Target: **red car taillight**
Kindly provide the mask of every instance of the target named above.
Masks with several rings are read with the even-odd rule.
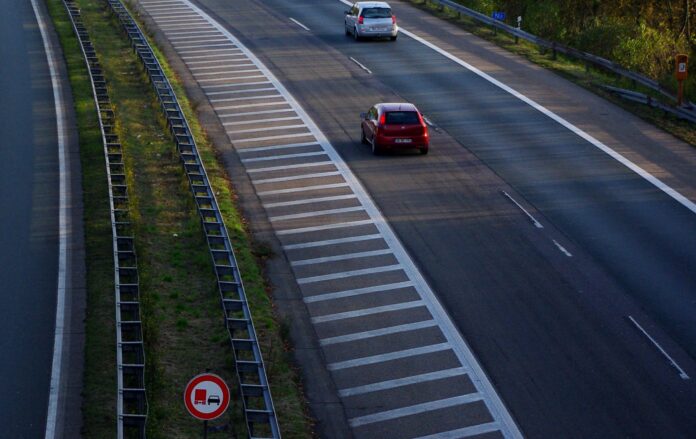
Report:
[[[362,16],[361,15],[358,19],[358,24],[363,24],[364,22],[364,17]]]

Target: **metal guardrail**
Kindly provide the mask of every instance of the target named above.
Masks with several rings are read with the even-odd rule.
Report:
[[[221,303],[235,361],[237,376],[241,392],[244,413],[249,437],[281,437],[273,402],[258,341],[232,245],[217,201],[188,124],[174,91],[145,36],[133,18],[120,0],[108,0],[109,4],[123,26],[131,41],[134,50],[141,60],[156,93],[171,133],[175,141],[201,220],[216,274]]]
[[[508,33],[518,38],[526,40],[546,49],[551,50],[554,54],[559,53],[576,58],[585,62],[602,68],[615,74],[631,80],[657,92],[671,99],[676,101],[676,96],[671,92],[656,81],[648,77],[626,69],[616,63],[601,57],[587,53],[553,41],[546,40],[517,28],[506,24],[493,18],[459,4],[451,0],[428,0],[449,8],[461,14],[465,15],[485,24]]]
[[[601,86],[608,91],[617,95],[622,98],[650,106],[651,107],[659,109],[696,124],[696,112],[688,109],[670,106],[658,101],[651,97],[642,93],[606,85]]]
[[[97,112],[104,149],[109,196],[114,264],[117,378],[117,439],[130,438],[144,439],[148,407],[145,389],[145,354],[143,342],[139,295],[139,279],[134,241],[129,214],[129,200],[121,145],[118,137],[114,130],[114,112],[109,98],[104,75],[95,51],[81,17],[80,10],[74,0],[62,0],[67,10],[75,33],[79,41],[90,79]]]

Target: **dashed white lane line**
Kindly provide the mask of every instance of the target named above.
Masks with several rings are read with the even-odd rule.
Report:
[[[350,419],[349,424],[353,427],[357,427],[373,423],[386,421],[408,416],[416,415],[425,412],[442,409],[450,407],[468,404],[479,401],[483,399],[482,395],[478,393],[473,393],[435,401],[429,402],[387,411],[367,415]]]
[[[560,251],[568,257],[572,257],[573,255],[564,247],[554,239],[553,238],[553,242]]]
[[[409,349],[371,356],[358,358],[339,362],[331,363],[327,364],[328,369],[333,371],[364,366],[416,356],[438,352],[451,350],[451,345],[447,343],[438,344]]]
[[[320,345],[325,346],[351,342],[388,335],[401,333],[436,327],[438,323],[433,320],[424,321],[400,325],[394,326],[356,333],[344,335],[321,339],[319,341]]]
[[[348,290],[319,294],[305,297],[303,301],[308,304],[318,302],[332,300],[369,294],[381,293],[405,288],[414,287],[413,282],[409,281],[390,284],[385,284],[374,286]]]
[[[634,325],[659,351],[678,372],[681,379],[685,380],[689,380],[691,378],[689,376],[678,364],[664,349],[633,317],[629,315],[628,318]]]
[[[505,191],[502,191],[502,194],[506,197],[512,202],[530,219],[534,226],[540,229],[544,228],[544,226],[538,221],[519,203],[511,196]]]
[[[362,69],[368,73],[368,74],[372,74],[372,71],[365,66],[354,58],[352,57],[349,58]]]
[[[306,26],[300,22],[295,19],[291,17],[289,17],[290,22],[291,21],[302,28],[307,31],[310,31],[310,29]]]
[[[461,367],[449,369],[396,379],[343,389],[338,391],[340,397],[346,397],[392,389],[414,384],[465,375],[468,371]]]
[[[56,301],[55,324],[52,361],[46,423],[44,439],[55,439],[59,429],[58,418],[63,392],[62,384],[63,380],[63,352],[67,331],[65,319],[66,315],[67,262],[69,223],[68,207],[71,195],[68,182],[70,177],[70,166],[67,155],[67,130],[65,117],[62,86],[58,77],[56,55],[53,50],[48,37],[46,21],[40,8],[37,4],[37,0],[31,0],[32,7],[40,32],[50,76],[54,102],[54,110],[56,114],[56,124],[59,184],[58,233],[58,267],[56,289]]]

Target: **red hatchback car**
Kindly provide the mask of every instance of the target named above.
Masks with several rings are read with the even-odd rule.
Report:
[[[429,147],[429,138],[428,129],[421,114],[413,104],[407,103],[382,103],[374,105],[367,113],[361,113],[361,141],[366,144],[371,144],[373,153],[378,154],[387,150],[418,149],[421,154],[427,154]]]

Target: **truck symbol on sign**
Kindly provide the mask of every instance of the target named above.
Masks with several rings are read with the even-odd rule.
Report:
[[[194,404],[206,404],[206,399],[207,393],[206,389],[196,389],[194,393]]]

